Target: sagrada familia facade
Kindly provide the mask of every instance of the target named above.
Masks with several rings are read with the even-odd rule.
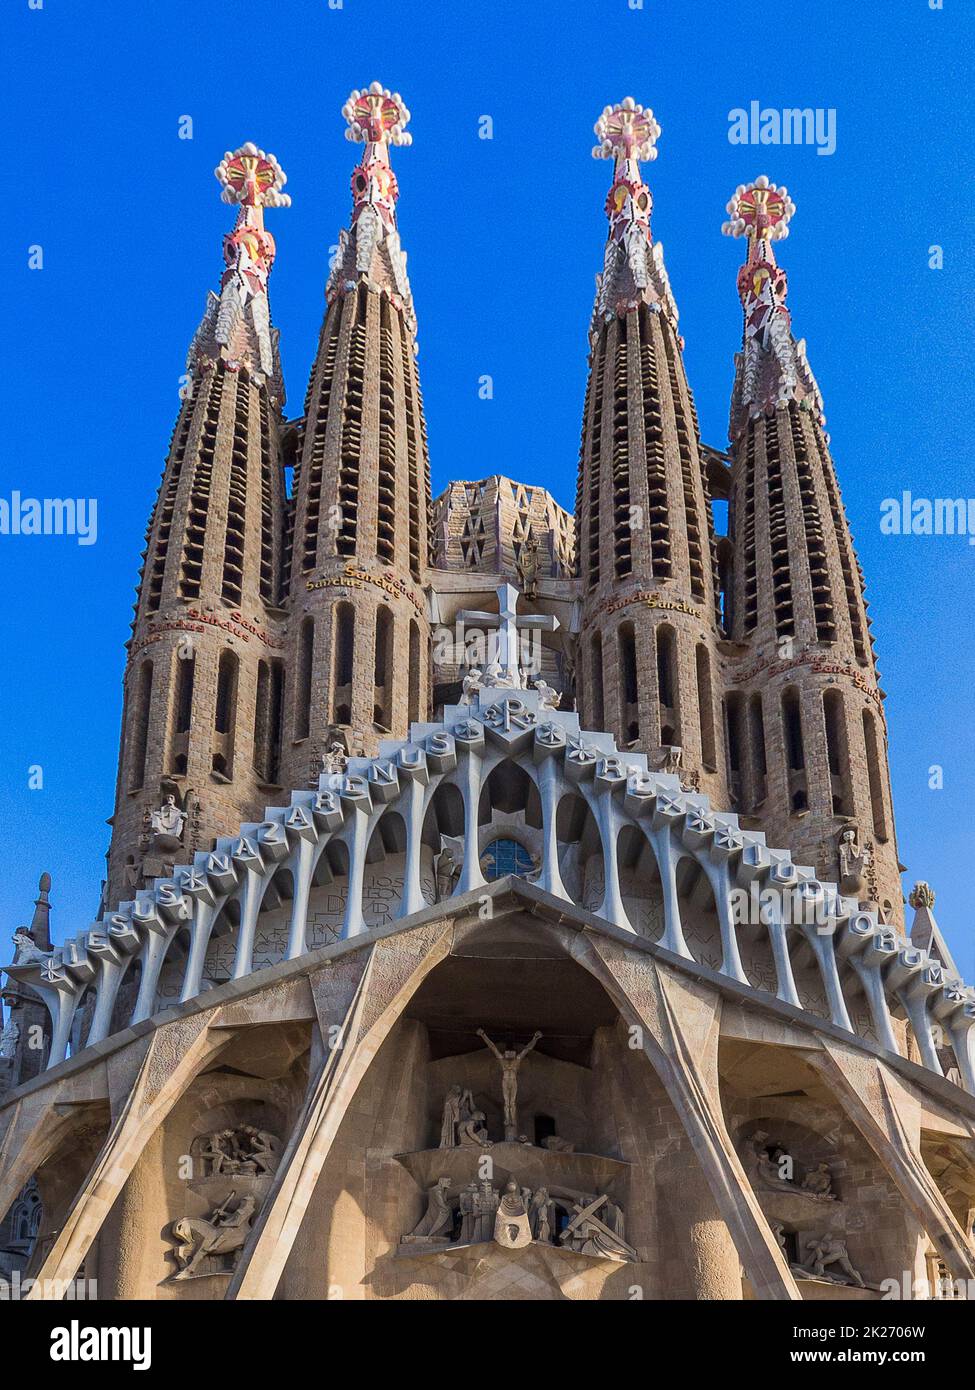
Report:
[[[656,157],[657,121],[631,98],[601,113],[594,154],[611,162],[607,240],[593,309],[574,516],[542,488],[500,476],[454,483],[432,499],[412,295],[397,223],[398,186],[389,151],[411,143],[403,99],[376,84],[352,94],[343,112],[363,156],[352,174],[352,213],[328,272],[325,314],[303,404],[288,414],[267,288],[277,248],[264,216],[290,203],[277,159],[249,143],[225,155],[215,173],[237,219],[223,241],[225,267],[190,346],[185,388],[148,531],[125,671],[121,747],[106,881],[92,926],[54,945],[47,874],[6,972],[0,1066],[0,1271],[30,1298],[187,1299],[798,1299],[971,1296],[975,1278],[975,992],[960,979],[920,882],[905,922],[879,682],[861,573],[838,489],[820,393],[786,305],[787,279],[775,253],[795,210],[787,192],[762,177],[735,190],[723,230],[741,241],[742,348],[735,361],[727,451],[702,444],[672,291],[641,165]]]

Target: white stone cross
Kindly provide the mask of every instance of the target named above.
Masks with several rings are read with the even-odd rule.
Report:
[[[496,660],[500,671],[491,683],[498,686],[521,688],[525,685],[524,676],[519,663],[519,629],[554,631],[560,624],[555,616],[538,614],[519,617],[517,613],[519,591],[508,582],[497,587],[499,606],[498,613],[463,610],[456,615],[459,622],[498,630]]]

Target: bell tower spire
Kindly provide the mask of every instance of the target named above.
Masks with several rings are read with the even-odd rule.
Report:
[[[902,902],[886,752],[887,735],[862,578],[828,446],[822,398],[807,359],[805,342],[794,337],[787,303],[787,277],[775,258],[774,244],[787,236],[795,207],[787,191],[762,176],[738,187],[728,206],[724,234],[747,240],[747,255],[736,280],[744,317],[742,349],[738,352],[730,416],[732,464],[731,523],[734,550],[731,637],[751,650],[739,673],[730,670],[726,706],[732,796],[741,813],[759,816],[771,842],[787,845],[822,875],[843,882],[845,891],[901,920]]]
[[[363,144],[362,157],[352,173],[352,221],[341,233],[326,285],[327,308],[298,433],[298,459],[289,518],[291,606],[289,641],[292,677],[286,717],[290,781],[299,786],[319,771],[321,755],[337,739],[351,752],[374,752],[384,736],[405,737],[410,723],[425,716],[428,706],[430,632],[423,586],[427,572],[430,487],[425,425],[416,362],[416,317],[397,225],[398,184],[389,159],[391,146],[409,146],[409,112],[401,96],[377,84],[353,92],[343,108],[349,141]]]
[[[267,289],[276,246],[264,223],[264,209],[286,207],[285,175],[276,158],[249,142],[225,154],[215,170],[223,201],[237,208],[236,223],[223,239],[224,268],[218,292],[209,294],[204,316],[191,342],[181,406],[147,536],[126,673],[122,735],[107,889],[109,902],[132,895],[146,881],[257,815],[279,790],[280,707],[283,688],[283,614],[280,608],[285,501],[280,440],[284,392],[276,332],[271,323]]]
[[[719,717],[718,585],[711,501],[693,400],[684,369],[677,311],[661,249],[651,233],[652,196],[639,165],[656,157],[660,127],[652,112],[628,98],[605,109],[596,123],[594,157],[613,160],[613,177],[606,204],[609,227],[590,328],[590,370],[585,403],[576,510],[580,570],[584,595],[577,674],[577,698],[585,726],[612,731],[620,747],[641,749],[660,764],[680,765],[719,805],[725,795],[723,741]]]

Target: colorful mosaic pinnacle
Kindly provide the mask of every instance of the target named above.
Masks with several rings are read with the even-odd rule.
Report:
[[[649,225],[653,202],[650,190],[640,175],[639,162],[654,160],[657,156],[656,141],[662,131],[650,108],[644,108],[629,97],[614,106],[607,106],[595,124],[594,130],[599,142],[592,150],[593,158],[615,159],[614,181],[607,197],[605,210],[611,224],[613,240],[621,240],[630,226],[640,225],[649,239]]]
[[[600,142],[593,150],[593,158],[610,158],[648,162],[657,158],[656,142],[662,130],[650,109],[637,104],[632,97],[626,97],[620,104],[605,107],[593,129]]]
[[[366,91],[354,90],[341,110],[349,126],[345,138],[358,142],[409,146],[413,136],[404,130],[410,119],[410,113],[399,93],[393,93],[374,81]]]
[[[275,156],[257,148],[252,142],[247,142],[234,151],[227,151],[214,171],[215,175],[222,187],[222,200],[230,204],[239,204],[249,207],[286,207],[292,205],[290,196],[282,192],[287,177]]]
[[[796,208],[785,187],[778,187],[763,174],[750,183],[739,185],[726,208],[730,218],[722,224],[723,235],[748,238],[748,257],[738,272],[737,286],[744,313],[744,344],[739,360],[732,406],[732,438],[736,438],[747,415],[766,413],[793,400],[803,409],[813,411],[822,426],[825,422],[822,400],[806,357],[804,343],[793,338],[789,311],[785,304],[789,284],[785,272],[777,263],[772,243],[789,235],[789,224]]]
[[[785,187],[780,188],[770,182],[766,175],[762,175],[749,184],[739,185],[726,209],[731,219],[722,225],[722,233],[735,237],[746,236],[750,239],[781,240],[789,235],[789,223],[796,209]]]
[[[410,118],[410,113],[399,93],[392,93],[374,81],[366,91],[353,90],[341,111],[348,124],[346,139],[366,145],[360,164],[354,171],[351,182],[353,198],[353,222],[357,221],[365,208],[373,207],[387,228],[395,226],[395,205],[398,198],[398,184],[389,163],[388,145],[409,146],[413,137],[404,129]]]

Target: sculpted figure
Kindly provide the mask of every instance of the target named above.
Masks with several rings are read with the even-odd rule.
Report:
[[[437,895],[438,901],[443,901],[450,897],[460,876],[462,866],[458,859],[452,846],[446,843],[435,859],[434,866],[437,885]]]
[[[805,1268],[817,1277],[843,1283],[850,1282],[859,1287],[865,1287],[862,1277],[852,1266],[845,1241],[828,1233],[818,1238],[813,1238],[806,1242],[807,1256],[805,1262]],[[845,1278],[841,1277],[828,1267],[837,1265]]]
[[[507,1183],[499,1202],[494,1225],[494,1241],[506,1248],[520,1248],[531,1243],[532,1234],[526,1197],[515,1179],[511,1178]],[[528,1190],[527,1197],[529,1201],[532,1194]]]
[[[683,748],[679,746],[668,745],[663,748],[663,753],[660,770],[668,774],[679,775],[682,767]]]
[[[462,703],[469,705],[475,704],[477,693],[481,686],[482,678],[481,668],[471,667],[464,676],[462,683]]]
[[[161,807],[150,812],[150,827],[158,848],[174,847],[181,841],[187,814],[177,806],[175,796],[169,793]]]
[[[330,744],[322,755],[322,773],[326,775],[341,774],[347,769],[348,758],[343,745],[336,739]]]
[[[530,1203],[529,1216],[531,1231],[534,1239],[545,1242],[552,1242],[554,1238],[555,1224],[555,1209],[547,1188],[541,1187],[535,1191]]]
[[[575,1146],[573,1142],[569,1141],[558,1135],[547,1135],[543,1141],[543,1147],[552,1152],[573,1153]]]
[[[521,590],[526,599],[536,598],[539,572],[538,541],[530,530],[528,535],[522,545],[517,567]]]
[[[637,1260],[637,1252],[623,1240],[623,1210],[604,1194],[596,1196],[584,1195],[572,1203],[572,1213],[569,1221],[559,1238],[562,1244],[578,1253],[620,1260]]]
[[[233,1143],[234,1135],[232,1130],[228,1129],[206,1135],[199,1155],[209,1167],[209,1175],[219,1175],[232,1165],[236,1168],[236,1155]]]
[[[460,1224],[459,1243],[471,1243],[475,1238],[475,1205],[478,1192],[478,1182],[472,1181],[461,1191],[459,1199]]]
[[[485,1121],[485,1113],[480,1110],[473,1110],[466,1117],[462,1118],[458,1126],[458,1141],[461,1146],[477,1147],[483,1149],[492,1147],[492,1142],[488,1137]]]
[[[835,1195],[832,1191],[832,1177],[830,1168],[826,1162],[822,1162],[805,1174],[802,1183],[802,1190],[821,1199],[835,1200]]]
[[[478,1029],[477,1033],[499,1062],[502,1072],[502,1094],[504,1117],[504,1136],[506,1141],[516,1141],[518,1137],[517,1116],[517,1079],[518,1069],[525,1056],[534,1048],[543,1035],[537,1030],[531,1040],[519,1053],[512,1049],[507,1049],[502,1053],[488,1037],[483,1029]]]
[[[865,889],[867,873],[872,859],[872,851],[869,844],[860,845],[857,827],[849,824],[841,831],[838,851],[840,887],[845,894],[860,894]]]
[[[427,1193],[427,1209],[414,1231],[401,1237],[401,1244],[417,1243],[449,1242],[453,1219],[453,1207],[448,1196],[451,1181],[449,1177],[443,1175]]]
[[[443,1107],[441,1133],[439,1147],[443,1149],[455,1147],[458,1143],[457,1128],[461,1118],[461,1109],[462,1091],[460,1086],[455,1084],[450,1087],[446,1094]]]
[[[250,1195],[244,1198],[235,1209],[230,1207],[237,1193],[231,1192],[227,1199],[206,1218],[185,1217],[178,1220],[172,1225],[172,1235],[178,1244],[174,1254],[181,1269],[173,1276],[176,1280],[187,1279],[193,1276],[201,1260],[207,1257],[227,1256],[238,1252],[245,1243],[256,1205],[256,1198]]]
[[[242,1132],[249,1144],[249,1150],[245,1159],[245,1164],[253,1169],[260,1176],[269,1175],[274,1172],[277,1164],[278,1139],[267,1131],[260,1130],[253,1126],[242,1126]]]
[[[473,1196],[473,1241],[488,1241],[493,1238],[495,1218],[499,1205],[499,1194],[490,1181],[485,1178]]]
[[[51,953],[46,953],[37,946],[31,933],[27,928],[17,928],[12,939],[15,946],[15,955],[14,964],[18,965],[38,963],[45,961]]]
[[[758,1175],[763,1181],[774,1187],[791,1187],[792,1183],[785,1174],[791,1173],[791,1157],[779,1144],[769,1141],[768,1132],[759,1129],[752,1137],[751,1142],[754,1151]]]
[[[561,701],[561,693],[539,677],[534,683],[534,689],[540,694],[539,710],[552,710],[557,709]]]

